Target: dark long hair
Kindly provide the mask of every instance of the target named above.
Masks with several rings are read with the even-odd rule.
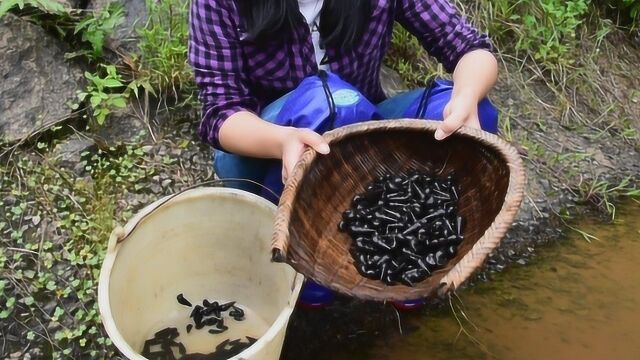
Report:
[[[301,15],[298,10],[297,0],[238,0],[239,8],[247,34],[249,39],[259,44],[272,42],[283,38],[285,34],[289,34],[293,31],[296,22]],[[324,0],[320,16],[320,31],[324,44],[333,48],[350,49],[359,41],[366,29],[371,15],[371,0]]]

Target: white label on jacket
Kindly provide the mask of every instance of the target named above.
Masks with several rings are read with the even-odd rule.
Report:
[[[336,106],[348,106],[356,104],[360,99],[359,94],[355,91],[348,89],[341,89],[332,94]]]

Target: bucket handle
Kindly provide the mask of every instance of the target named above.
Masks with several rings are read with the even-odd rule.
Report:
[[[148,211],[143,214],[132,226],[128,232],[121,226],[117,226],[111,233],[107,249],[108,253],[115,250],[116,246],[126,240],[143,220],[148,216],[167,203],[176,197],[186,192],[206,185],[217,184],[223,185],[226,183],[239,181],[242,182],[246,182],[260,187],[268,191],[277,199],[280,197],[272,190],[264,185],[252,180],[240,178],[226,178],[224,179],[217,179],[209,180],[195,184],[183,189],[178,192],[168,196]]]

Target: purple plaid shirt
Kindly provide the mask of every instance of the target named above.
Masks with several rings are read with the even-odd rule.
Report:
[[[199,98],[203,105],[202,120],[199,130],[201,138],[215,147],[219,148],[218,136],[220,127],[227,118],[238,111],[245,110],[259,114],[262,107],[293,89],[306,77],[318,72],[309,27],[301,17],[299,26],[288,41],[281,44],[259,47],[244,38],[236,0],[192,0],[190,21],[189,60],[195,72],[195,79],[200,91]],[[473,49],[492,49],[490,40],[465,21],[450,2],[443,0],[373,0],[374,6],[368,29],[358,45],[348,51],[327,47],[326,54],[330,70],[357,88],[373,102],[385,100],[379,78],[380,66],[391,39],[393,23],[397,21],[420,40],[427,52],[441,62],[447,71],[452,72],[460,58]]]

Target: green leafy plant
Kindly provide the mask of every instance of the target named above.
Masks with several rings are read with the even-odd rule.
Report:
[[[106,241],[115,221],[122,222],[131,216],[131,209],[117,209],[117,203],[134,190],[132,184],[140,184],[144,179],[152,177],[163,164],[153,162],[140,147],[129,146],[119,150],[114,149],[82,153],[80,164],[87,175],[83,178],[50,162],[50,158],[32,153],[24,153],[0,164],[0,191],[3,199],[11,198],[11,205],[0,209],[0,285],[0,321],[4,335],[25,337],[32,348],[38,348],[51,359],[101,359],[114,357],[114,350],[101,325],[96,297],[99,272],[105,253]],[[37,145],[38,151],[47,151],[47,145],[41,143]]]
[[[128,92],[112,92],[113,90],[125,87],[122,77],[117,72],[115,66],[111,65],[102,66],[106,71],[106,76],[102,77],[97,74],[92,74],[85,71],[85,76],[90,82],[85,91],[77,93],[79,101],[84,101],[88,98],[91,107],[93,111],[93,116],[99,125],[103,124],[107,116],[111,113],[113,109],[125,108],[127,103]]]
[[[550,68],[567,63],[572,63],[571,57],[567,55],[577,47],[576,31],[587,15],[592,0],[542,0],[538,1],[526,0],[515,1],[511,0],[499,0],[484,3],[492,10],[487,24],[495,40],[508,48],[515,44],[515,50],[523,51],[531,55],[538,62]]]
[[[96,58],[102,56],[104,44],[106,37],[110,33],[119,25],[124,21],[124,10],[122,5],[116,2],[112,2],[101,11],[95,14],[91,14],[78,22],[74,30],[74,34],[80,33],[82,41],[88,41],[91,45],[93,51],[87,52],[91,57]]]
[[[62,4],[54,0],[2,0],[0,3],[0,18],[4,16],[7,12],[15,8],[22,10],[27,6],[30,6],[42,10],[43,12],[56,14],[59,13],[63,13],[65,9]]]
[[[184,2],[172,0],[146,0],[149,17],[145,26],[139,30],[140,40],[138,47],[140,52],[138,59],[139,65],[137,77],[141,83],[147,82],[161,91],[172,89],[177,96],[178,91],[192,85],[192,71],[187,61],[188,43],[188,18],[189,2]]]

